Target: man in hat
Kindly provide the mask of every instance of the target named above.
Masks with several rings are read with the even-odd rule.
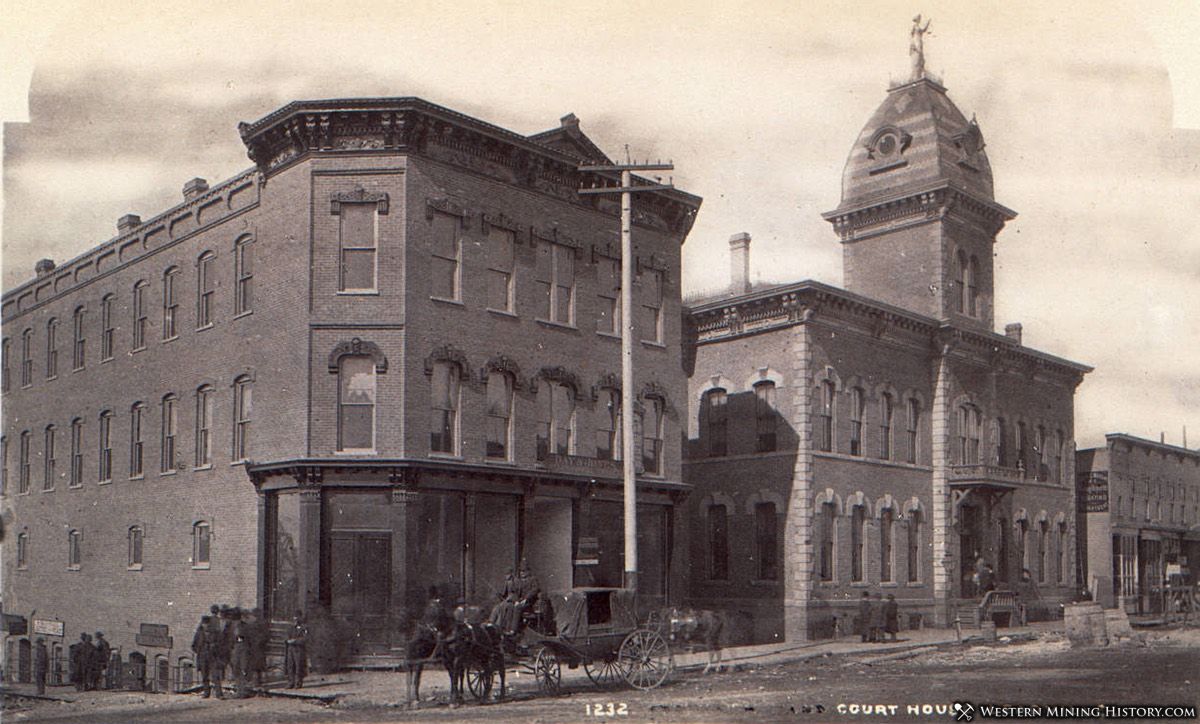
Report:
[[[896,641],[899,628],[899,610],[898,605],[893,594],[888,594],[886,600],[883,604],[883,618],[884,622],[883,631],[889,635],[891,641]]]
[[[103,631],[96,631],[94,644],[95,652],[93,671],[93,684],[92,688],[97,689],[101,688],[102,682],[106,684],[105,677],[105,673],[110,661],[111,653],[111,646],[104,637]]]
[[[47,648],[43,637],[38,637],[34,648],[33,665],[34,680],[36,685],[36,691],[38,695],[44,695],[45,693],[47,675],[49,670],[49,657]]]
[[[871,631],[871,620],[872,616],[870,596],[869,592],[863,590],[860,600],[857,624],[862,642],[868,642]]]
[[[216,698],[223,698],[222,686],[222,678],[224,662],[218,655],[220,644],[220,633],[219,624],[214,627],[213,616],[209,614],[202,617],[192,641],[192,649],[195,655],[196,665],[201,674],[203,683],[202,698],[208,698],[215,687]]]
[[[285,669],[288,680],[288,688],[297,689],[302,688],[304,678],[307,672],[307,629],[304,624],[303,613],[298,610],[295,614],[293,623],[289,630],[285,648]]]
[[[92,682],[92,669],[94,660],[95,650],[89,634],[81,632],[80,641],[74,646],[73,661],[76,673],[75,685],[77,691],[90,690]]]

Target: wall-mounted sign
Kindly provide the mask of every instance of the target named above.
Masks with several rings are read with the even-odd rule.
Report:
[[[169,633],[169,625],[157,624],[141,623],[139,632],[135,637],[136,643],[142,646],[164,648],[169,649],[173,647],[173,640]]]
[[[1093,471],[1080,474],[1079,489],[1079,502],[1081,512],[1090,513],[1097,513],[1108,512],[1109,508],[1108,481],[1108,471]]]
[[[581,536],[579,539],[574,564],[578,566],[582,566],[599,565],[599,539],[596,537],[585,537]]]
[[[64,622],[55,620],[49,620],[33,619],[33,633],[37,634],[61,637],[64,637]]]

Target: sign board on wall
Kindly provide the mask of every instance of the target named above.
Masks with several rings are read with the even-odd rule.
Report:
[[[1079,499],[1081,512],[1088,513],[1097,513],[1108,512],[1109,508],[1108,483],[1108,471],[1093,471],[1080,474]]]
[[[33,633],[35,634],[64,637],[64,622],[55,620],[51,620],[33,619]]]
[[[172,638],[169,634],[169,625],[157,624],[141,623],[139,632],[135,637],[136,644],[143,646],[163,648],[172,649],[173,642]]]

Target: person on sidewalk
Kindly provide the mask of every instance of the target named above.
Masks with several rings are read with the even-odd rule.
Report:
[[[870,641],[876,643],[882,643],[883,639],[884,617],[881,594],[877,592],[873,594],[871,602],[871,628]]]
[[[38,637],[34,648],[33,665],[34,681],[36,685],[36,693],[39,695],[45,695],[46,683],[49,667],[49,657],[44,638]]]
[[[112,649],[110,644],[104,637],[104,633],[98,630],[95,634],[94,646],[95,648],[93,674],[93,689],[108,688],[105,674],[108,667]]]
[[[871,604],[869,592],[863,591],[860,601],[857,623],[857,627],[861,638],[861,642],[868,642],[871,630]]]
[[[307,672],[307,630],[303,621],[303,615],[301,611],[296,611],[293,624],[289,630],[285,651],[285,670],[288,680],[288,689],[302,689],[304,679]]]
[[[81,632],[80,641],[75,645],[74,660],[77,676],[75,683],[77,691],[91,690],[92,682],[92,668],[94,664],[95,648],[91,642],[91,635]]]
[[[888,635],[891,641],[897,641],[897,635],[899,628],[899,608],[897,603],[893,594],[888,594],[886,600],[883,604],[883,610],[884,630]]]

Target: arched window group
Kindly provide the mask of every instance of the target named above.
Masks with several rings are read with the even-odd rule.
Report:
[[[814,576],[818,581],[852,583],[894,583],[902,581],[915,584],[923,581],[922,560],[924,527],[922,507],[914,499],[902,506],[887,496],[873,505],[858,492],[846,501],[845,506],[831,490],[817,495],[813,511],[813,536]],[[849,567],[839,569],[839,559]]]

